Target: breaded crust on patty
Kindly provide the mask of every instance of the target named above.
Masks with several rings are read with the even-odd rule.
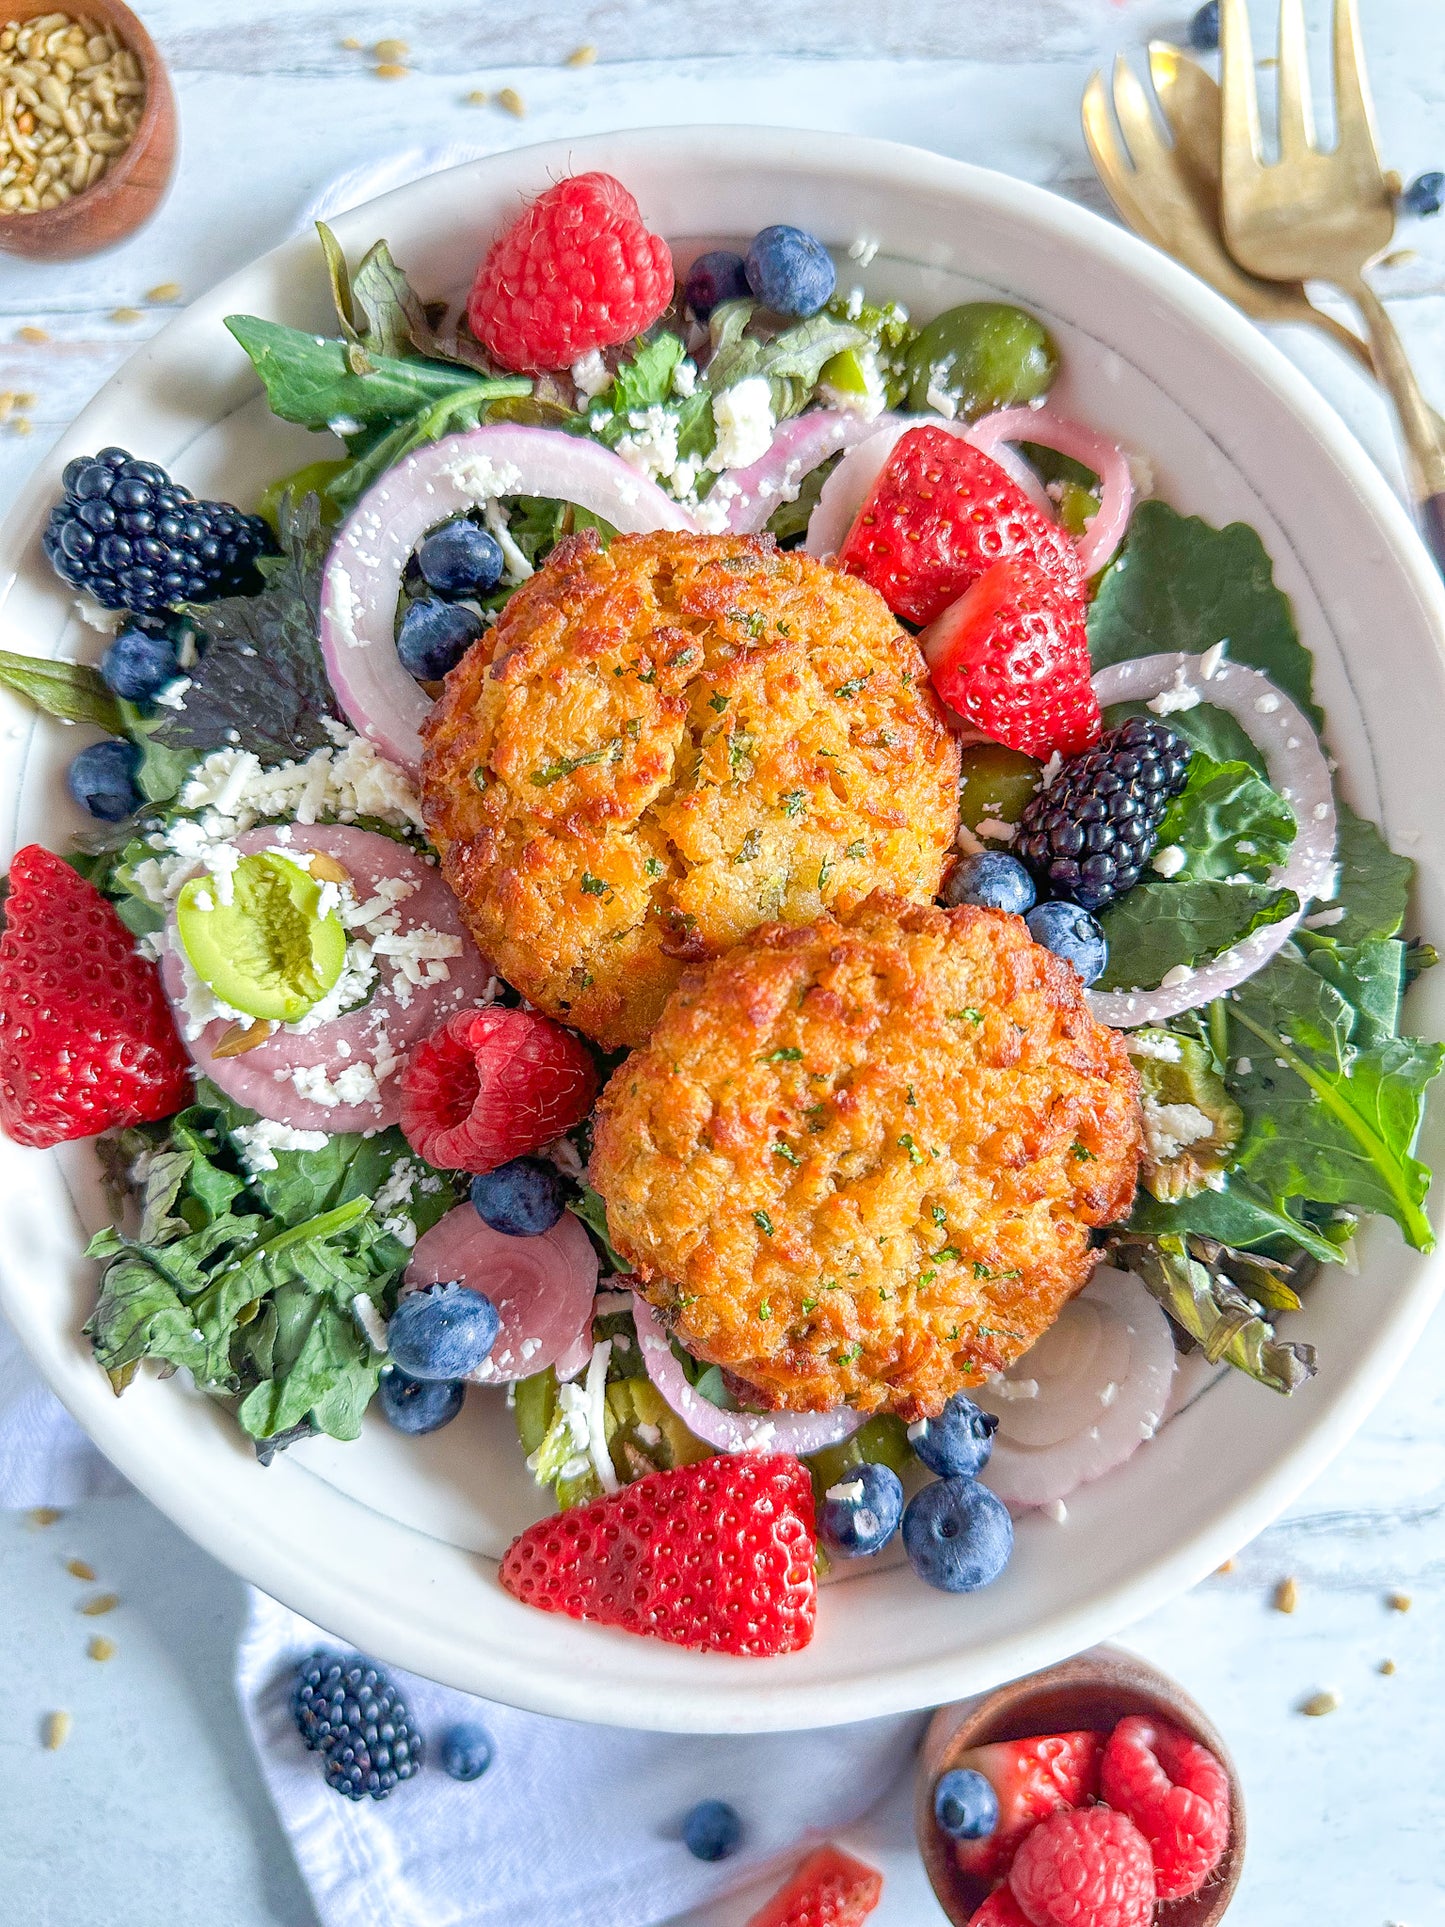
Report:
[[[687,964],[713,957],[768,920],[799,924],[881,887],[922,900],[935,895],[956,829],[958,755],[917,648],[871,588],[805,555],[779,552],[769,538],[661,533],[616,538],[604,552],[594,535],[572,538],[511,598],[493,634],[454,669],[428,722],[421,776],[423,811],[446,878],[481,949],[532,1003],[611,1048],[642,1043]]]
[[[669,1001],[650,1043],[616,1070],[600,1101],[590,1177],[606,1201],[609,1235],[688,1351],[731,1372],[764,1408],[891,1410],[910,1420],[938,1414],[950,1394],[1013,1362],[1049,1325],[1094,1269],[1089,1230],[1122,1218],[1132,1206],[1141,1140],[1138,1082],[1120,1035],[1093,1020],[1074,969],[1032,941],[1021,918],[989,909],[922,907],[878,894],[846,922],[825,916],[804,929],[769,926],[711,966],[690,972]]]

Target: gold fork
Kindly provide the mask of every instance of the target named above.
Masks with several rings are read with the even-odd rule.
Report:
[[[1148,45],[1149,70],[1157,100],[1174,142],[1162,137],[1145,89],[1122,54],[1115,59],[1111,91],[1099,72],[1091,76],[1082,103],[1083,134],[1096,168],[1118,214],[1138,234],[1178,260],[1252,318],[1273,323],[1305,323],[1326,333],[1373,377],[1375,363],[1360,336],[1310,302],[1302,285],[1257,278],[1241,269],[1226,248],[1220,229],[1219,195],[1221,106],[1218,87],[1211,76],[1174,46],[1159,40]],[[1109,109],[1110,98],[1123,140],[1119,139]]]
[[[1258,277],[1288,282],[1325,280],[1352,300],[1363,321],[1378,376],[1393,399],[1410,459],[1411,478],[1425,538],[1438,565],[1445,573],[1445,451],[1437,440],[1429,408],[1392,322],[1363,272],[1391,242],[1395,218],[1394,196],[1380,163],[1361,48],[1356,0],[1335,0],[1333,57],[1337,135],[1332,151],[1316,146],[1301,0],[1281,0],[1278,45],[1279,161],[1264,163],[1246,0],[1221,0],[1222,94],[1221,187],[1224,235],[1235,260]]]

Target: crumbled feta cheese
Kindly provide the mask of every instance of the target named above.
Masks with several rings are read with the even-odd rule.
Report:
[[[1064,1501],[1056,1498],[1040,1508],[1044,1515],[1055,1524],[1062,1525],[1067,1521],[1068,1515],[1067,1507]]]
[[[940,384],[935,370],[935,376],[930,381],[925,398],[928,406],[946,419],[955,419],[957,412],[957,403],[952,394]]]
[[[1304,927],[1310,929],[1330,928],[1343,921],[1347,913],[1344,905],[1338,905],[1303,918]]]
[[[156,705],[180,712],[184,707],[184,696],[192,685],[192,678],[181,676],[170,681],[154,696]]]
[[[238,1126],[230,1135],[248,1175],[253,1178],[260,1173],[278,1169],[277,1151],[304,1151],[324,1149],[328,1141],[326,1132],[299,1130],[269,1119],[262,1118],[253,1124]]]
[[[854,1506],[863,1500],[865,1489],[862,1479],[856,1479],[837,1484],[827,1489],[824,1496],[827,1500]]]
[[[1181,845],[1173,844],[1156,849],[1151,859],[1151,866],[1158,875],[1167,879],[1177,876],[1184,868],[1187,862],[1187,854]]]
[[[1040,787],[1044,790],[1050,788],[1060,773],[1063,765],[1063,760],[1060,751],[1054,750],[1045,764],[1040,774]]]
[[[879,250],[881,244],[876,238],[859,236],[850,243],[847,251],[849,258],[865,269],[873,261]]]
[[[1208,1115],[1192,1104],[1160,1104],[1145,1093],[1142,1099],[1144,1139],[1147,1154],[1154,1164],[1167,1164],[1190,1145],[1212,1138],[1215,1126]]]
[[[1138,1034],[1126,1035],[1125,1042],[1128,1053],[1132,1056],[1144,1059],[1176,1063],[1182,1061],[1182,1045],[1180,1040],[1165,1033],[1157,1033],[1150,1035]]]
[[[1034,1400],[1040,1396],[1040,1382],[1032,1377],[1016,1378],[1001,1376],[990,1382],[990,1391],[998,1398],[1006,1402],[1018,1400]]]
[[[1200,693],[1188,682],[1185,665],[1181,663],[1176,669],[1171,685],[1160,692],[1145,704],[1152,713],[1161,717],[1190,710],[1199,705],[1202,700]]]
[[[769,384],[763,376],[752,376],[715,396],[712,405],[717,438],[713,459],[723,469],[744,469],[761,459],[771,445],[774,424]]]
[[[1194,974],[1192,967],[1181,964],[1173,967],[1165,973],[1161,979],[1160,988],[1167,989],[1181,987],[1190,981]]]
[[[516,466],[508,462],[495,463],[485,455],[471,452],[460,456],[448,464],[442,472],[462,490],[480,503],[522,493],[523,476]]]
[[[684,357],[674,367],[671,377],[671,386],[673,393],[682,399],[689,399],[695,392],[698,372],[696,363],[690,358]]]
[[[594,349],[572,365],[571,372],[573,382],[587,402],[611,386],[613,377],[604,360],[600,350]]]
[[[984,818],[976,824],[974,833],[978,838],[996,842],[1007,843],[1012,840],[1017,826],[998,819]]]
[[[1280,698],[1271,692],[1261,695],[1255,699],[1253,706],[1255,711],[1262,715],[1271,715],[1280,708]]]
[[[1236,1060],[1235,1069],[1238,1076],[1249,1076],[1253,1070],[1252,1059],[1247,1056],[1241,1056]]]
[[[483,505],[483,518],[486,526],[501,548],[506,569],[506,578],[509,583],[518,584],[528,579],[534,573],[532,565],[511,535],[507,515],[499,500],[489,498]]]
[[[386,1354],[389,1348],[386,1325],[374,1300],[363,1293],[358,1293],[352,1301],[353,1314],[375,1352],[379,1354]]]
[[[634,1432],[642,1444],[653,1449],[661,1443],[662,1434],[658,1427],[649,1423],[640,1422],[634,1425]]]
[[[1203,652],[1200,658],[1200,672],[1203,679],[1211,680],[1223,664],[1228,645],[1228,637],[1220,640]]]
[[[80,594],[73,599],[73,607],[81,622],[103,634],[112,635],[117,633],[126,619],[125,611],[106,609],[87,594]]]

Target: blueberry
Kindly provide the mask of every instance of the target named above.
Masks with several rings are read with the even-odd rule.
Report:
[[[1107,941],[1099,924],[1087,911],[1072,903],[1051,900],[1028,912],[1026,923],[1034,940],[1072,965],[1085,986],[1095,983],[1103,973],[1108,959]]]
[[[948,1400],[941,1414],[936,1419],[927,1419],[909,1428],[909,1441],[921,1462],[941,1478],[976,1477],[988,1462],[998,1419],[983,1411],[963,1393],[956,1393]]]
[[[1194,50],[1206,52],[1218,50],[1220,43],[1220,0],[1207,0],[1190,19],[1188,34],[1189,43]]]
[[[413,677],[423,681],[439,680],[453,668],[482,633],[484,625],[477,613],[465,606],[427,599],[410,602],[403,619],[396,645],[401,664]]]
[[[836,283],[835,267],[822,243],[808,232],[788,225],[776,225],[763,229],[753,240],[746,259],[746,277],[753,294],[768,307],[781,314],[806,317],[816,314],[833,294]]]
[[[71,762],[67,775],[68,786],[75,801],[92,815],[107,822],[120,821],[133,813],[143,800],[134,779],[142,758],[140,752],[130,741],[108,739],[81,750]]]
[[[1420,174],[1405,188],[1401,196],[1401,207],[1410,214],[1419,217],[1437,216],[1445,205],[1445,173],[1436,170]]]
[[[726,1802],[714,1799],[701,1801],[689,1811],[682,1821],[682,1838],[689,1852],[697,1859],[710,1862],[725,1859],[736,1851],[742,1836],[742,1820],[736,1809]]]
[[[100,676],[116,696],[136,704],[148,703],[180,672],[174,647],[165,635],[152,635],[133,626],[121,630],[103,654],[99,666]]]
[[[428,535],[417,550],[417,563],[422,578],[435,593],[447,599],[490,594],[502,577],[505,559],[499,542],[489,531],[462,517]]]
[[[706,321],[715,307],[727,301],[746,297],[750,291],[745,264],[741,256],[729,250],[712,250],[698,257],[688,272],[684,290],[686,303],[698,320]]]
[[[393,1366],[381,1372],[378,1393],[383,1416],[398,1431],[411,1435],[423,1435],[441,1428],[457,1416],[464,1402],[464,1385],[456,1380],[416,1380]]]
[[[496,1340],[500,1323],[495,1305],[483,1294],[456,1282],[439,1284],[403,1295],[387,1326],[388,1349],[393,1363],[410,1378],[431,1381],[463,1380],[486,1361]]]
[[[563,1179],[555,1166],[542,1159],[523,1155],[472,1179],[471,1202],[484,1222],[494,1230],[511,1236],[526,1237],[538,1235],[551,1229],[561,1217],[564,1208]]]
[[[886,1465],[866,1462],[847,1468],[836,1484],[828,1489],[818,1515],[818,1531],[829,1550],[846,1558],[867,1556],[877,1552],[891,1539],[898,1526],[903,1508],[903,1488],[897,1474]]]
[[[475,1781],[485,1773],[492,1762],[494,1749],[490,1734],[477,1723],[460,1723],[443,1733],[440,1744],[440,1763],[445,1773],[455,1780],[466,1782]]]
[[[970,1592],[992,1583],[1006,1567],[1013,1545],[1013,1526],[1007,1508],[994,1493],[970,1478],[945,1478],[923,1487],[912,1499],[903,1514],[902,1533],[908,1557],[920,1579],[947,1592]]]
[[[952,1769],[941,1775],[935,1787],[933,1812],[941,1831],[956,1839],[975,1840],[986,1838],[996,1830],[999,1816],[999,1802],[993,1786],[983,1774],[973,1769]]]
[[[1022,915],[1035,905],[1037,892],[1032,877],[1018,859],[1004,852],[985,851],[963,859],[953,871],[943,892],[945,902],[952,906],[969,905],[989,907]]]

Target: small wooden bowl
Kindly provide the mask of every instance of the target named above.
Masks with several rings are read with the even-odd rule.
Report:
[[[1215,1753],[1228,1774],[1232,1806],[1232,1834],[1221,1865],[1198,1895],[1165,1904],[1159,1917],[1170,1927],[1213,1927],[1224,1917],[1240,1878],[1245,1852],[1245,1816],[1242,1790],[1228,1748],[1199,1706],[1171,1678],[1122,1649],[1103,1646],[967,1702],[941,1708],[923,1740],[916,1779],[915,1824],[920,1851],[938,1902],[954,1927],[964,1927],[986,1896],[987,1888],[959,1870],[949,1838],[938,1828],[933,1811],[935,1782],[970,1748],[993,1742],[1088,1728],[1106,1732],[1121,1718],[1136,1712],[1159,1717],[1183,1729]]]
[[[145,27],[121,0],[78,0],[71,17],[83,16],[114,32],[139,60],[146,89],[143,113],[131,143],[94,185],[58,207],[22,215],[0,210],[0,250],[38,260],[64,260],[97,253],[124,240],[150,218],[160,204],[175,170],[178,118],[167,70]],[[72,11],[65,0],[0,0],[0,24],[17,23],[56,10]]]

